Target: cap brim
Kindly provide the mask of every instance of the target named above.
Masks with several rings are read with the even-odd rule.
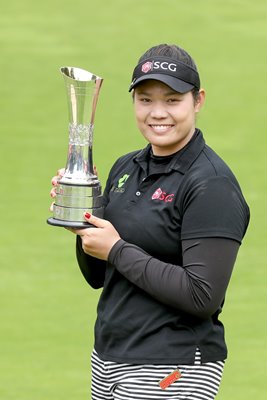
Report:
[[[185,93],[191,91],[194,87],[195,86],[191,84],[183,81],[179,79],[168,75],[160,74],[148,74],[143,76],[142,76],[135,80],[131,85],[129,89],[129,92],[137,86],[137,85],[146,80],[156,80],[162,82],[171,88],[175,91],[181,93]]]

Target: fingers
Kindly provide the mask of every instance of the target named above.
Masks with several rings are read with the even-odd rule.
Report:
[[[62,176],[63,178],[63,176],[65,172],[65,168],[62,168],[57,171],[57,175],[52,178],[51,182],[53,186],[56,186],[58,181]]]
[[[51,181],[52,185],[55,186],[56,186],[59,178],[58,176],[54,176]]]
[[[67,229],[71,232],[81,237],[82,237],[86,235],[89,228],[73,229],[75,228],[65,228]]]
[[[95,217],[97,216],[92,215],[88,212],[87,211],[84,215],[85,220],[91,224],[98,228],[102,228],[106,227],[109,223],[109,222],[101,218]]]
[[[53,198],[56,197],[55,188],[57,184],[59,179],[64,175],[65,171],[65,170],[66,169],[62,168],[57,171],[57,175],[52,178],[51,182],[53,186],[53,187],[50,192],[50,196]]]
[[[111,224],[109,222],[105,220],[94,216],[87,212],[84,215],[86,221],[92,225],[97,228],[102,228],[106,227]],[[82,237],[85,236],[92,231],[92,227],[88,228],[76,228],[66,227],[66,229],[73,233]]]
[[[53,187],[50,192],[50,196],[53,200],[56,196],[56,187]],[[54,208],[54,206],[55,202],[53,201],[50,206],[49,209],[50,212],[53,212]]]
[[[51,182],[53,187],[50,192],[50,197],[55,198],[56,196],[56,187],[59,179],[63,176],[65,172],[65,168],[61,168],[57,171],[57,175],[52,178]],[[49,210],[52,212],[53,212],[54,201],[50,206]]]
[[[55,198],[56,196],[56,188],[55,187],[51,189],[50,193],[50,197]]]
[[[118,240],[120,240],[120,236],[112,224],[108,221],[104,219],[96,217],[87,212],[84,215],[85,220],[92,226],[84,229],[74,229],[76,230],[68,229],[72,232],[81,237],[81,242],[82,248],[85,253],[89,255],[103,260],[107,260],[111,249]]]
[[[53,209],[55,202],[52,202],[50,206],[49,211],[53,212]]]
[[[65,229],[77,235],[82,236],[86,233],[85,232],[86,229],[82,228],[84,229],[70,228],[72,227],[65,227]]]
[[[61,168],[57,171],[57,175],[60,177],[62,177],[63,176],[65,172],[65,168]]]

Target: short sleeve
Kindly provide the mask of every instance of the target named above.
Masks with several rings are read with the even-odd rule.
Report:
[[[237,240],[240,244],[247,228],[249,220],[249,209],[239,187],[227,177],[220,177],[216,176],[203,181],[195,185],[189,190],[184,199],[181,238],[186,239],[205,237],[222,237]]]

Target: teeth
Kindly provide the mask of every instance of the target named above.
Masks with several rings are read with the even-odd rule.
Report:
[[[150,125],[154,130],[162,132],[160,131],[164,131],[171,127],[173,125]]]

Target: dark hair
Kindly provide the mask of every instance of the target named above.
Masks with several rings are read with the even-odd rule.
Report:
[[[183,62],[183,63],[188,65],[197,71],[197,67],[192,57],[182,48],[176,45],[160,44],[155,46],[154,46],[147,50],[139,59],[138,64],[147,59],[156,56],[164,56],[172,58],[175,60]],[[192,94],[193,96],[195,101],[197,101],[199,96],[199,91],[196,87],[192,90]]]

